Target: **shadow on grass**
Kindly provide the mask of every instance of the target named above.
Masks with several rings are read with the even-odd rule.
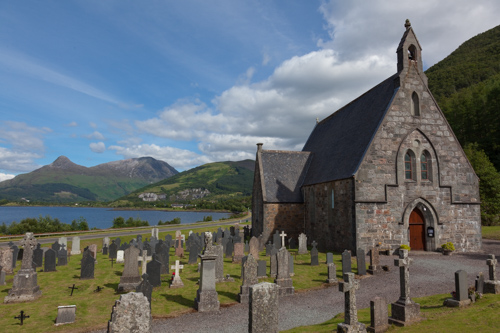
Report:
[[[103,285],[105,286],[105,287],[113,289],[115,292],[115,294],[120,294],[117,291],[119,283],[107,283]]]
[[[238,301],[238,295],[236,293],[225,291],[218,291],[218,294],[225,296],[235,301]]]
[[[170,301],[189,307],[193,307],[194,303],[194,297],[191,299],[189,299],[181,295],[164,294],[160,294],[168,301]]]
[[[80,275],[75,275],[77,274],[73,275],[73,279],[74,278],[80,279]]]

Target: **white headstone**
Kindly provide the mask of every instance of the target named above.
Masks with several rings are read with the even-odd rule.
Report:
[[[117,255],[116,262],[119,263],[124,263],[124,252],[123,250],[119,250],[117,251]]]

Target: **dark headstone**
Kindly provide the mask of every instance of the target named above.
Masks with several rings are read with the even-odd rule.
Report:
[[[198,244],[191,244],[190,247],[189,257],[188,264],[197,264],[198,256],[198,255],[200,251],[198,247]]]
[[[105,244],[103,248],[102,249],[102,254],[104,255],[108,255],[108,248],[106,244]]]
[[[121,240],[118,236],[115,240],[115,243],[117,246],[119,248],[121,244]]]
[[[315,266],[319,265],[318,251],[316,247],[317,245],[318,244],[314,241],[313,240],[312,245],[313,246],[310,252],[311,258],[311,266]]]
[[[367,329],[368,332],[385,332],[389,328],[388,317],[388,309],[387,304],[385,299],[381,297],[375,297],[370,303],[371,325]]]
[[[275,234],[273,234],[273,245],[278,251],[281,247],[281,238],[279,232],[279,230],[276,230]]]
[[[90,250],[86,250],[85,252],[84,250],[83,256],[81,262],[81,271],[80,278],[81,280],[90,279],[94,279],[94,273],[95,261],[93,255]]]
[[[460,270],[455,272],[455,288],[456,292],[455,295],[455,299],[458,301],[463,301],[468,299],[468,295],[467,276],[467,272],[463,270]]]
[[[59,251],[61,246],[60,245],[58,241],[57,241],[51,245],[51,247],[54,251],[58,252]]]
[[[16,265],[18,258],[19,250],[18,246],[14,245],[10,246],[10,247],[12,250],[12,268],[13,270],[16,266]]]
[[[363,276],[361,275],[366,275],[366,270],[365,255],[365,251],[362,249],[358,249],[357,252],[357,269],[358,275]]]
[[[329,264],[334,263],[333,254],[334,253],[328,252],[327,255],[327,259],[326,264]]]
[[[350,273],[352,272],[351,261],[351,253],[347,250],[345,250],[342,254],[342,275],[347,274],[345,273]]]
[[[142,281],[138,284],[136,288],[136,292],[141,292],[148,300],[150,306],[151,308],[151,302],[152,296],[153,286],[150,282],[150,279],[149,274],[145,273],[142,276]]]
[[[267,262],[264,260],[259,260],[258,263],[257,274],[259,278],[267,278],[267,271],[266,273],[267,267]]]
[[[147,251],[147,256],[152,256],[152,251],[153,253],[150,243],[146,241],[146,242],[143,243],[143,251]]]
[[[116,259],[117,257],[118,246],[116,245],[115,240],[113,240],[110,245],[109,248],[109,253],[108,255],[110,259],[112,259],[110,258]]]
[[[160,241],[156,246],[155,250],[158,260],[161,264],[161,274],[169,274],[169,251],[170,249],[169,242],[165,241],[164,243]]]
[[[289,238],[288,245],[289,243],[289,249],[297,249],[297,240],[296,242],[295,238]]]
[[[45,251],[44,258],[44,272],[49,272],[56,271],[56,261],[57,255],[56,251],[52,249],[47,249],[49,250]]]
[[[266,256],[270,256],[271,254],[271,250],[273,246],[270,240],[267,245],[266,243]]]
[[[37,244],[37,248],[32,252],[34,252],[33,257],[33,262],[35,263],[36,267],[42,267],[43,265],[43,256],[44,252],[41,248],[40,244]]]
[[[61,248],[58,252],[58,260],[57,265],[60,266],[64,266],[68,264],[67,249],[66,250],[64,243],[63,245],[62,243]]]
[[[231,239],[227,241],[225,252],[225,258],[232,258],[232,257],[234,250],[234,244],[232,240]]]
[[[146,266],[146,271],[148,274],[148,279],[150,283],[153,287],[156,287],[161,286],[161,264],[157,259],[157,258],[156,254],[153,254],[152,259]]]
[[[484,292],[484,281],[485,283],[484,275],[481,273],[480,273],[476,280],[475,285],[476,292],[483,294]]]

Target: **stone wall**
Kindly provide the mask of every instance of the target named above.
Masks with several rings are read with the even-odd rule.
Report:
[[[326,183],[307,186],[303,188],[304,198],[306,202],[305,207],[305,232],[308,238],[308,244],[315,240],[318,244],[318,248],[322,251],[336,251],[341,252],[347,249],[355,252],[355,235],[356,231],[353,223],[354,219],[353,217],[354,209],[353,205],[354,191],[353,179],[345,179]],[[333,197],[333,209],[332,206],[332,195]]]
[[[435,239],[426,238],[425,245],[427,250],[434,250],[447,241],[452,241],[458,251],[478,251],[481,247],[479,194],[478,179],[445,118],[426,86],[425,74],[418,74],[417,66],[410,66],[397,91],[378,132],[375,136],[356,175],[355,189],[356,203],[357,246],[367,249],[379,242],[394,247],[408,243],[408,219],[412,209],[418,207],[426,214],[424,227],[435,227]],[[405,179],[404,156],[409,149],[414,156],[412,179]],[[429,161],[429,179],[422,179],[420,159],[423,153],[427,154]],[[414,91],[419,95],[420,115],[415,116],[411,114],[411,97]]]
[[[263,192],[259,164],[259,154],[257,154],[254,174],[254,178],[252,194],[252,235],[258,237],[263,231],[264,208],[263,205]]]
[[[265,242],[272,240],[272,235],[276,230],[283,231],[287,234],[287,238],[293,237],[297,239],[300,233],[304,232],[304,204],[300,203],[265,203],[263,207],[264,209],[264,217],[262,234]]]

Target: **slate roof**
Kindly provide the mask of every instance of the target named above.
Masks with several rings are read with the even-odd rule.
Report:
[[[265,202],[271,202],[292,203],[303,202],[301,191],[301,186],[305,176],[310,159],[310,152],[280,151],[262,150],[261,156],[262,168],[265,190]]]
[[[395,74],[317,124],[304,146],[303,151],[312,153],[312,158],[303,185],[308,185],[348,178],[355,174],[389,106],[396,91],[394,81],[398,74]]]

